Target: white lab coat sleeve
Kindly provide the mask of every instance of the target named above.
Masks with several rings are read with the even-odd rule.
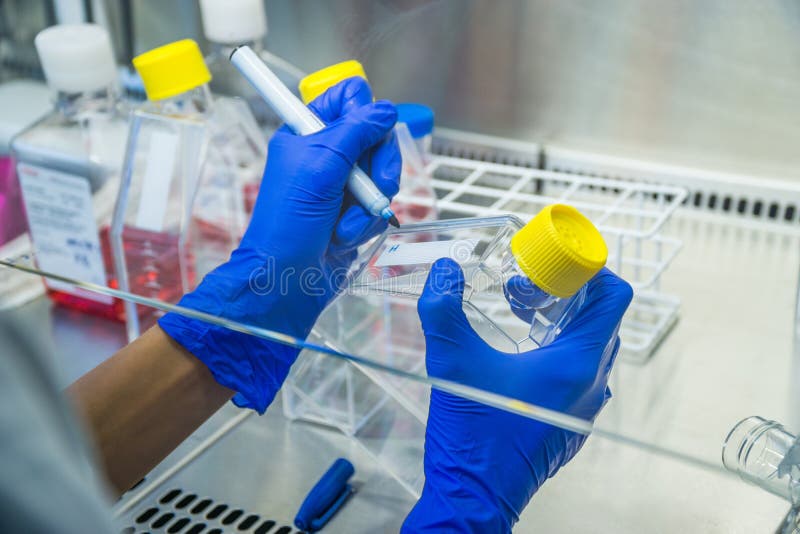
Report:
[[[113,531],[110,510],[110,502],[102,485],[98,480],[84,438],[67,401],[59,390],[46,354],[23,325],[0,314],[0,533],[109,533]]]

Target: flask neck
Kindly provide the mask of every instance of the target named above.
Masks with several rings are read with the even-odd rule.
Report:
[[[539,309],[546,308],[562,299],[549,293],[535,284],[520,267],[509,246],[503,256],[501,264],[503,287],[506,296],[513,306],[522,309]]]
[[[263,43],[263,39],[258,39],[256,40],[246,41],[234,44],[228,43],[211,42],[211,54],[214,56],[219,56],[227,61],[230,56],[235,49],[241,46],[249,46],[256,54],[261,55],[264,49]]]
[[[113,113],[116,109],[119,100],[118,95],[113,85],[93,91],[75,92],[71,92],[57,91],[55,99],[55,107],[56,111],[65,117],[71,119],[78,119],[82,116],[87,114],[106,113]]]
[[[432,134],[427,134],[419,138],[415,138],[415,142],[426,163],[428,163],[431,158],[432,142]]]
[[[171,97],[155,101],[148,101],[144,108],[149,112],[173,116],[197,116],[209,114],[213,107],[213,97],[206,83],[192,89]]]

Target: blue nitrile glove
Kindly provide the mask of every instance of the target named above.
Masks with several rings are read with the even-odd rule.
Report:
[[[462,310],[464,275],[457,263],[448,258],[434,263],[418,306],[426,340],[426,362],[429,375],[470,385],[592,421],[610,396],[607,381],[619,344],[617,327],[632,297],[631,286],[605,268],[589,282],[586,301],[579,313],[554,342],[545,347],[521,354],[507,354],[491,348],[473,330]],[[405,521],[402,532],[509,532],[532,496],[542,484],[575,455],[585,440],[585,436],[456,396],[434,388],[431,395],[425,443],[424,471],[426,478],[422,496]]]
[[[345,189],[346,180],[357,161],[371,177],[380,190],[390,198],[398,191],[401,159],[392,131],[397,116],[394,106],[386,101],[373,102],[370,88],[362,78],[350,78],[330,89],[311,104],[312,110],[329,125],[320,132],[306,136],[293,135],[285,126],[277,131],[270,142],[265,173],[249,227],[230,260],[207,275],[196,289],[182,298],[178,305],[305,339],[319,315],[340,288],[351,262],[356,258],[356,247],[385,229],[386,222],[369,214]],[[236,391],[234,403],[263,413],[282,384],[299,351],[291,347],[233,331],[170,312],[159,320],[160,328],[207,365],[219,383]]]

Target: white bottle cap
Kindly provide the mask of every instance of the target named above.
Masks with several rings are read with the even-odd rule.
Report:
[[[248,41],[254,41],[263,38],[267,32],[267,22],[263,0],[200,0],[203,27],[206,38],[212,42],[228,44],[242,44]]]
[[[102,27],[95,24],[67,24],[52,26],[41,31],[35,38],[35,44],[46,79],[51,89],[71,93],[100,90],[114,83],[116,78],[116,67],[108,32]]]

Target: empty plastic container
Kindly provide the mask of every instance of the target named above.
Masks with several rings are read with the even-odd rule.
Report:
[[[774,494],[796,503],[800,494],[800,448],[797,443],[797,438],[780,424],[757,416],[751,416],[737,423],[728,435],[723,445],[722,460],[725,467],[738,475],[747,482],[757,485]]]
[[[423,162],[427,164],[430,158],[435,120],[435,115],[433,109],[425,105],[417,103],[398,103],[396,106],[398,113],[398,122],[406,124],[410,134],[413,139],[419,154],[423,157]]]
[[[267,20],[263,0],[199,0],[204,34],[211,46],[211,50],[205,59],[212,76],[210,87],[214,94],[241,97],[246,101],[259,124],[269,129],[277,128],[282,123],[269,106],[231,64],[229,58],[235,47],[245,45],[253,49],[272,70],[277,74],[287,87],[296,87],[304,73],[289,62],[268,52],[264,46],[264,40],[267,34]]]
[[[396,127],[396,133],[403,160],[402,175],[399,192],[392,203],[392,208],[399,220],[403,224],[433,220],[437,219],[436,195],[432,185],[432,179],[426,169],[431,157],[430,151],[434,121],[434,114],[432,109],[421,104],[403,103],[397,105],[398,115],[398,123]]]

